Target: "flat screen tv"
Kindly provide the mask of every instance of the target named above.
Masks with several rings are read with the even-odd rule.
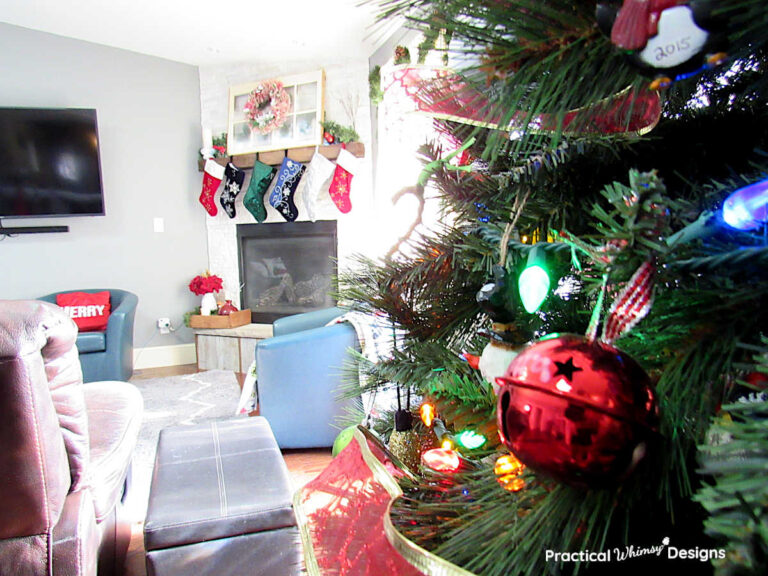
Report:
[[[0,218],[104,215],[104,210],[96,111],[91,109],[0,108]]]

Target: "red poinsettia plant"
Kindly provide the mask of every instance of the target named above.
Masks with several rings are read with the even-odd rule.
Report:
[[[197,295],[201,295],[213,292],[217,292],[223,288],[223,282],[221,278],[206,271],[206,274],[195,276],[189,284],[190,291]]]

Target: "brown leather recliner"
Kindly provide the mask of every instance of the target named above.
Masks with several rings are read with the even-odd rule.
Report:
[[[120,519],[131,459],[140,427],[143,402],[137,388],[125,382],[96,382],[84,385],[75,342],[78,328],[57,306],[41,301],[7,301],[0,301],[0,575],[88,575],[121,573],[130,536],[130,518]]]

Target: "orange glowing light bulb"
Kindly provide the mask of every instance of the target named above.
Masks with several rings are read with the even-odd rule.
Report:
[[[431,427],[435,417],[435,407],[428,403],[424,403],[420,408],[420,414],[423,424],[428,427]]]
[[[512,492],[516,492],[522,489],[525,484],[524,480],[520,477],[525,467],[513,454],[507,454],[498,458],[495,464],[494,469],[498,481],[505,490]]]

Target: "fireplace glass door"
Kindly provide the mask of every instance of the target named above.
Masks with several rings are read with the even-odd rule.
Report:
[[[331,293],[335,288],[337,245],[336,221],[331,221],[242,224],[237,226],[240,262],[241,292],[241,301],[243,308],[251,308],[253,323],[270,323],[279,317],[335,306],[335,300]]]

